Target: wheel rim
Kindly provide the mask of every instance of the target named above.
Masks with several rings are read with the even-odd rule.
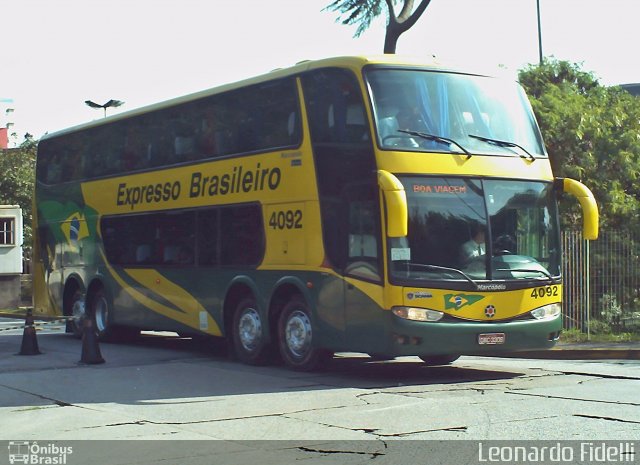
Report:
[[[303,358],[308,352],[311,346],[312,334],[312,327],[308,316],[303,311],[297,310],[292,313],[287,321],[285,329],[285,337],[287,346],[291,353],[297,358]]]
[[[86,317],[85,303],[83,299],[79,298],[73,302],[72,310],[72,314],[73,318],[72,322],[77,328],[81,328],[82,324],[82,319]]]
[[[262,335],[262,328],[260,316],[256,310],[252,308],[248,308],[243,311],[238,323],[238,333],[240,342],[243,348],[248,351],[254,351],[259,346]]]
[[[107,329],[108,309],[108,304],[104,296],[100,296],[96,301],[95,308],[95,318],[96,328],[98,332],[103,332]]]

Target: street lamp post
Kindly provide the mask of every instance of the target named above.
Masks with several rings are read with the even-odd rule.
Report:
[[[541,25],[540,8],[540,0],[536,0],[537,6],[537,15],[538,37],[539,59],[539,64],[542,65],[543,63],[542,39]]]
[[[92,108],[102,108],[104,111],[104,117],[106,117],[107,108],[112,107],[118,107],[124,104],[125,102],[118,100],[117,100],[112,99],[107,102],[101,105],[94,102],[90,100],[85,100],[85,104]]]

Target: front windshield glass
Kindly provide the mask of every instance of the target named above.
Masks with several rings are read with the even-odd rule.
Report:
[[[389,239],[392,278],[405,281],[444,280],[501,280],[547,279],[560,276],[559,236],[555,200],[551,183],[505,180],[491,180],[433,177],[400,177],[406,191],[409,211],[408,237]]]
[[[509,156],[516,156],[528,153],[538,156],[546,156],[539,131],[526,96],[518,83],[488,77],[422,70],[379,69],[371,68],[366,73],[372,96],[379,144],[381,148],[395,150],[460,152],[462,146],[470,153]],[[419,132],[433,137],[423,137],[402,131]],[[454,140],[456,144],[440,139],[434,137]]]

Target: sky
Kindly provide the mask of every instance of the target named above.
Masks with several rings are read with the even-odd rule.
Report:
[[[102,103],[114,98],[126,102],[122,107],[108,111],[113,114],[286,67],[302,60],[344,55],[380,54],[383,46],[385,21],[383,17],[358,39],[353,37],[356,28],[338,24],[336,12],[322,11],[332,0],[16,0],[0,0],[0,34],[3,46],[0,55],[0,108],[14,107],[11,118],[20,143],[26,131],[40,139],[41,135],[103,117],[103,111],[89,108],[84,100]],[[397,53],[430,59],[434,54],[440,62],[471,71],[516,75],[519,68],[538,61],[538,42],[536,0],[432,0],[423,17],[398,42]],[[593,72],[605,86],[640,81],[640,61],[632,48],[638,43],[639,0],[540,0],[543,55],[582,64],[583,70]]]

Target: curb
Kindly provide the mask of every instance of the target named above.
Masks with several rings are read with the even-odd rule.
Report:
[[[508,358],[524,358],[539,359],[562,360],[608,360],[612,359],[635,360],[640,360],[640,349],[636,349],[622,348],[618,349],[604,348],[597,348],[587,349],[581,348],[577,349],[567,348],[555,348],[548,350],[543,350],[523,351],[514,353],[502,354],[496,354],[495,357]]]

